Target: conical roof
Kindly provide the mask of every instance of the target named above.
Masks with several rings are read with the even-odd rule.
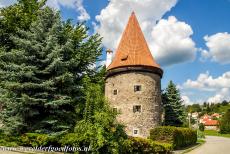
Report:
[[[116,51],[115,56],[112,62],[108,67],[107,70],[109,70],[122,67],[137,66],[145,66],[157,68],[161,68],[160,67],[153,58],[148,46],[143,34],[136,17],[134,12],[132,12],[125,30],[122,35],[122,37],[118,47]]]

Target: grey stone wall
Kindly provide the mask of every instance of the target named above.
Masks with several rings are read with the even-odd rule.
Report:
[[[120,113],[117,118],[118,121],[126,126],[126,131],[128,135],[133,136],[145,137],[149,136],[149,129],[150,129],[160,124],[161,120],[161,110],[162,112],[161,103],[161,79],[159,75],[153,73],[141,72],[128,72],[111,76],[106,79],[105,90],[105,95],[110,103],[111,107],[116,108]],[[133,105],[141,105],[141,112],[133,112]],[[141,85],[141,91],[134,92],[134,85]],[[138,130],[138,135],[134,135],[133,132],[134,128]],[[113,95],[113,90],[117,89],[118,91],[117,95]]]

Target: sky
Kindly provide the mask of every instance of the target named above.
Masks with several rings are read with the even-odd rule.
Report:
[[[171,80],[176,84],[180,91],[185,104],[202,103],[205,101],[212,103],[220,102],[224,100],[230,100],[230,10],[230,0],[48,0],[47,5],[55,9],[60,10],[63,20],[73,19],[73,23],[84,21],[90,29],[90,33],[99,33],[103,38],[102,42],[105,49],[111,49],[115,52],[122,33],[126,25],[131,12],[135,12],[153,56],[160,65],[164,71],[164,75],[162,79],[162,89],[166,88],[169,81]],[[4,7],[13,4],[17,0],[0,0],[0,7]],[[101,58],[103,64],[106,57],[105,50]]]

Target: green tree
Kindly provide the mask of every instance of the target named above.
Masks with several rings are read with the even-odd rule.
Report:
[[[223,116],[220,123],[220,133],[225,134],[230,134],[230,109],[227,110],[227,111]]]
[[[101,54],[101,38],[97,35],[88,36],[86,27],[83,24],[73,25],[68,20],[65,24],[61,21],[60,14],[46,7],[40,10],[36,21],[32,23],[28,31],[22,30],[18,31],[19,36],[12,36],[12,40],[16,47],[8,51],[1,49],[0,54],[0,76],[2,92],[0,99],[3,103],[3,110],[1,114],[5,130],[12,134],[21,134],[26,132],[47,133],[51,134],[68,132],[73,128],[77,120],[82,118],[81,113],[84,107],[84,103],[81,98],[83,93],[82,90],[82,79],[85,74],[92,74],[93,70],[90,66],[96,62]]]
[[[191,113],[196,112],[201,112],[202,110],[200,104],[191,104],[193,105],[188,105],[186,109],[187,111],[187,112]]]
[[[37,19],[38,13],[41,8],[44,7],[46,0],[17,0],[19,1],[15,4],[8,7],[2,8],[0,10],[0,17],[1,15],[0,22],[0,46],[6,48],[4,49],[9,50],[15,47],[15,45],[10,36],[18,34],[18,30],[26,30],[30,28],[31,23]]]
[[[209,103],[207,103],[206,113],[210,113],[211,112],[211,108]]]
[[[224,102],[223,100],[221,104],[224,106],[228,105],[230,103],[228,101],[224,100]]]
[[[205,111],[206,111],[207,107],[207,103],[205,102],[204,101],[202,110]]]
[[[163,95],[163,101],[165,114],[164,121],[164,125],[177,126],[182,126],[184,121],[185,121],[185,109],[181,102],[183,102],[180,96],[180,93],[178,89],[177,89],[175,84],[171,81],[170,81],[167,88],[166,89]]]
[[[83,120],[79,121],[76,126],[74,132],[66,135],[62,140],[64,145],[81,146],[89,147],[96,153],[118,153],[121,148],[122,144],[127,137],[123,128],[123,126],[116,122],[116,117],[117,113],[113,112],[111,108],[110,108],[105,100],[104,95],[103,89],[100,84],[94,83],[86,76],[84,80],[85,85],[84,87],[84,91],[86,103]]]
[[[205,129],[205,127],[203,123],[200,123],[199,126],[199,130],[203,132]]]

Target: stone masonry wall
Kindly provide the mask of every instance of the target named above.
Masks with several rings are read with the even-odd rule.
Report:
[[[117,118],[117,120],[126,126],[126,131],[128,135],[133,136],[145,137],[149,136],[149,129],[150,129],[160,124],[161,120],[161,110],[162,112],[161,103],[161,79],[159,75],[153,73],[141,72],[131,72],[127,73],[123,73],[108,77],[106,80],[105,89],[105,94],[112,108],[116,108],[120,113]],[[133,105],[141,105],[141,112],[135,113],[133,111]],[[141,85],[141,91],[134,92],[134,85]],[[133,129],[137,129],[139,134],[137,135],[133,135]],[[118,91],[117,95],[114,95],[113,92],[116,88]]]

